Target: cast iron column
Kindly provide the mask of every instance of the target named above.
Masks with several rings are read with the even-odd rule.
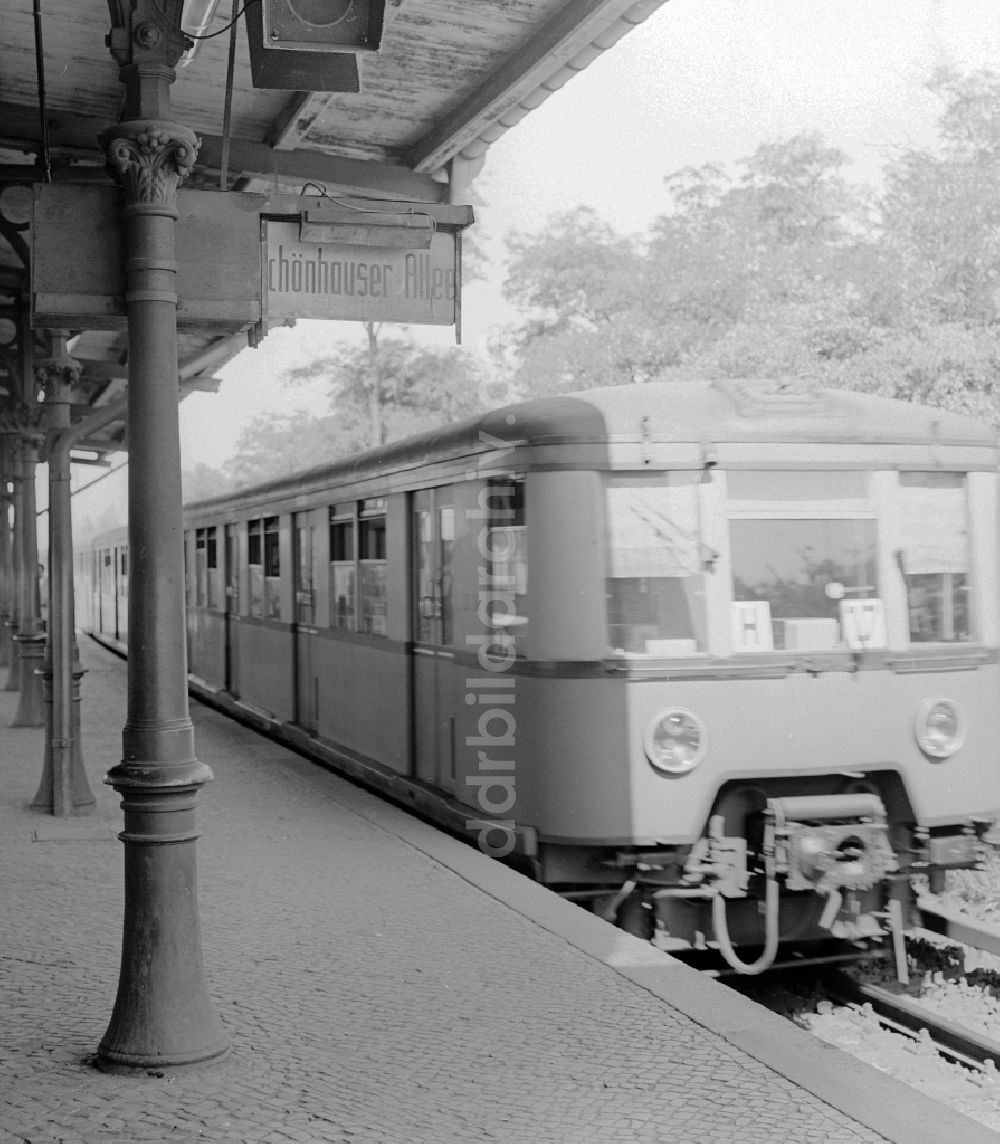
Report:
[[[21,534],[23,518],[22,490],[23,486],[20,457],[21,453],[20,438],[15,431],[6,436],[10,459],[9,473],[12,487],[11,500],[12,515],[11,530],[11,572],[10,595],[11,614],[7,624],[11,646],[10,666],[5,688],[7,692],[19,691],[21,677],[19,649],[14,642],[14,635],[18,629],[21,594],[22,565],[21,552]]]
[[[130,557],[128,701],[122,760],[105,778],[123,797],[125,861],[125,917],[120,979],[112,1019],[98,1050],[98,1064],[105,1068],[131,1069],[190,1064],[221,1056],[228,1046],[208,995],[203,964],[196,885],[196,796],[212,771],[195,757],[193,728],[187,708],[181,474],[177,401],[178,394],[175,239],[177,184],[191,171],[199,145],[192,131],[169,120],[169,86],[174,77],[172,65],[183,46],[171,29],[180,24],[180,2],[133,0],[111,5],[119,21],[108,40],[126,86],[125,119],[102,136],[110,172],[122,188],[126,257],[126,303],[128,318],[129,549]]]
[[[12,499],[9,486],[11,437],[0,438],[0,667],[9,667],[12,662],[12,629],[14,581],[13,576],[11,522]]]
[[[36,375],[45,392],[44,407],[48,416],[49,526],[49,582],[48,623],[43,670],[46,733],[42,775],[32,806],[57,816],[91,813],[96,801],[85,772],[80,731],[80,683],[83,673],[76,639],[73,593],[73,552],[69,446],[64,444],[71,419],[70,401],[73,387],[80,375],[80,365],[68,354],[65,334],[53,334],[55,356],[36,365]]]
[[[19,577],[18,628],[14,638],[19,668],[20,700],[12,726],[39,727],[44,726],[43,682],[41,672],[45,640],[40,613],[35,478],[38,455],[38,444],[34,436],[25,434],[20,441],[20,491],[21,521],[19,528],[21,567]]]

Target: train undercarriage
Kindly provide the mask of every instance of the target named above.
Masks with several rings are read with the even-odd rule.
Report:
[[[595,913],[677,956],[713,951],[722,962],[721,972],[754,976],[794,959],[798,964],[878,956],[891,958],[899,981],[908,981],[904,934],[914,923],[917,896],[922,889],[940,889],[947,869],[978,867],[986,857],[988,823],[969,822],[957,828],[933,831],[891,826],[885,804],[875,790],[769,796],[759,787],[733,786],[717,800],[705,836],[690,846],[619,850],[611,861],[625,876],[614,892],[570,892],[567,896],[588,899]]]

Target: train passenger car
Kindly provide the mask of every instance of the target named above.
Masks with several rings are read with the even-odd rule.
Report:
[[[300,475],[190,506],[186,526],[189,666],[200,693],[264,720],[273,729],[477,840],[487,853],[519,860],[545,883],[670,950],[714,947],[738,973],[759,973],[795,944],[798,956],[821,956],[835,939],[894,949],[902,973],[901,934],[916,887],[980,861],[1000,806],[996,434],[970,419],[891,400],[788,383],[735,380],[617,387],[527,402]],[[102,573],[119,567],[122,550],[109,542],[96,558],[95,629],[120,638],[120,617]]]

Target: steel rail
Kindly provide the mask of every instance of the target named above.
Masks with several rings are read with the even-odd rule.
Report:
[[[843,974],[837,973],[826,980],[831,998],[844,1003],[859,1005],[869,1004],[880,1018],[915,1035],[924,1029],[944,1055],[968,1067],[979,1067],[988,1060],[1000,1065],[1000,1042],[940,1016],[922,1007],[911,999],[879,986],[855,982]]]
[[[918,904],[921,926],[930,931],[944,936],[954,941],[1000,957],[1000,930],[994,925],[979,921],[967,915],[947,908],[928,898],[920,898]]]

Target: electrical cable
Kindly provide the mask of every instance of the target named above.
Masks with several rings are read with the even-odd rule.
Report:
[[[253,4],[260,3],[262,0],[246,0],[243,6],[226,26],[214,32],[202,35],[185,32],[181,26],[169,19],[157,0],[154,0],[154,5],[158,13],[166,24],[189,39],[199,41],[208,40],[221,35],[230,30]]]
[[[239,18],[237,11],[238,0],[232,0],[232,18],[229,25],[230,37],[226,80],[221,161],[220,178],[220,190],[224,192],[228,189],[228,169],[231,131],[231,121],[237,22]]]
[[[36,67],[41,127],[43,182],[52,183],[51,159],[48,122],[46,106],[46,96],[44,66],[44,56],[42,32],[41,0],[33,0],[33,9]]]

